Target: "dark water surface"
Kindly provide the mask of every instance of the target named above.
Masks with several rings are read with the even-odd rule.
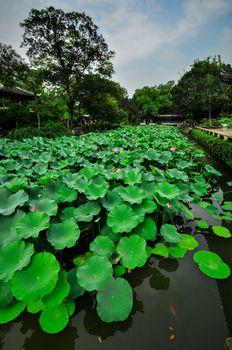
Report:
[[[225,340],[228,336],[232,336],[232,277],[221,281],[210,279],[202,274],[192,260],[192,254],[190,251],[184,259],[178,260],[151,258],[150,262],[143,267],[126,276],[134,291],[134,305],[132,313],[126,321],[109,324],[101,322],[95,311],[94,301],[90,295],[83,296],[77,303],[75,315],[72,319],[72,323],[62,333],[55,335],[49,335],[41,331],[38,322],[38,315],[22,314],[16,321],[0,327],[0,349],[5,350],[93,350],[97,349],[108,350],[144,350],[148,349],[161,350],[223,350]],[[200,243],[199,249],[209,249],[217,253],[232,267],[232,238],[225,239],[210,235],[197,234],[196,237]],[[226,171],[221,182],[221,187],[224,191],[228,190],[225,182],[232,179]],[[210,220],[210,214],[204,211],[204,219],[210,223],[220,225],[219,221]],[[196,217],[199,212],[199,207],[192,207]],[[226,194],[225,198],[231,201],[231,194]],[[223,171],[222,167],[219,163],[218,170]],[[188,230],[194,230],[193,225]]]

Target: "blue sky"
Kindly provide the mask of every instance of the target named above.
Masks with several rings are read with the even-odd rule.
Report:
[[[195,59],[199,59],[220,54],[223,61],[232,64],[232,0],[19,0],[0,0],[0,42],[10,44],[23,55],[24,53],[20,46],[23,31],[19,26],[19,22],[26,18],[31,8],[42,8],[52,5],[67,11],[83,11],[90,15],[112,50],[117,52],[113,60],[115,71],[113,79],[117,81],[128,90],[131,96],[135,89],[147,85],[153,85],[163,83],[169,80],[178,80],[184,71],[188,70]]]

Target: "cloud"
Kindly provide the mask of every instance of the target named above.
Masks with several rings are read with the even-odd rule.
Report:
[[[228,26],[224,28],[221,34],[221,46],[219,51],[223,62],[232,64],[232,27],[230,27]]]

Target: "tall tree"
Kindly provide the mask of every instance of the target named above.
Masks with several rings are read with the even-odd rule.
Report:
[[[82,80],[86,73],[97,72],[102,75],[106,75],[111,76],[113,69],[110,59],[114,56],[114,52],[109,50],[103,36],[98,33],[98,28],[93,22],[91,18],[84,13],[74,12],[65,12],[60,9],[56,9],[53,7],[49,7],[41,10],[33,9],[30,11],[29,16],[20,24],[25,30],[23,38],[22,46],[27,48],[27,54],[31,61],[40,68],[46,69],[48,73],[48,77],[53,83],[62,87],[65,93],[65,98],[69,113],[69,119],[68,123],[70,127],[72,126],[74,107],[79,98],[79,87]]]

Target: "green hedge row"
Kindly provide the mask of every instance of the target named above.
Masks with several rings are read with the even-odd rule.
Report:
[[[211,135],[203,131],[196,129],[192,129],[188,134],[192,137],[203,146],[213,155],[217,158],[223,161],[231,168],[232,168],[232,144],[228,141],[219,138],[213,135]]]

